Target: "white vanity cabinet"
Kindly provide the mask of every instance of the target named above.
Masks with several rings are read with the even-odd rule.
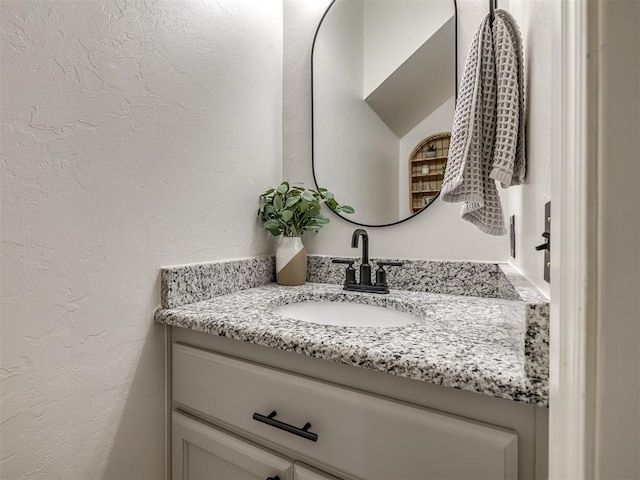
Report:
[[[289,460],[267,451],[204,423],[177,412],[172,412],[172,479],[177,480],[198,480],[209,479],[213,480],[252,479],[261,480],[268,479],[293,480],[293,463]]]
[[[314,379],[174,342],[172,355],[173,443],[173,478],[274,478],[275,474],[282,480],[292,478],[292,461],[301,461],[342,478],[367,479],[419,479],[468,478],[509,479],[518,477],[518,438],[514,432],[483,423],[411,405]],[[318,474],[298,466],[300,479],[315,480]],[[214,429],[208,423],[216,424],[237,436]],[[248,442],[259,444],[282,455],[272,454]],[[243,472],[251,473],[233,475],[225,472]],[[189,413],[191,417],[181,414],[180,410]]]
[[[304,466],[298,462],[294,466],[294,480],[340,480],[335,477],[322,472],[320,472],[307,466]]]

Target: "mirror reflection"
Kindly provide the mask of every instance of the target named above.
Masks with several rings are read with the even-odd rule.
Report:
[[[313,123],[313,167],[316,183],[333,191],[338,198],[344,198],[357,211],[346,220],[368,226],[380,226],[400,222],[423,210],[438,194],[448,150],[448,135],[453,123],[456,86],[456,13],[454,0],[334,0],[318,27],[312,55]]]

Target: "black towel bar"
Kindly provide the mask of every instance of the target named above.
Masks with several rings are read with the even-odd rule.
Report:
[[[489,0],[490,17],[491,21],[492,22],[493,22],[495,15],[495,9],[499,8],[498,7],[498,3],[497,0]]]

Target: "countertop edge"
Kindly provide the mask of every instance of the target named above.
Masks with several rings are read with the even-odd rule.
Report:
[[[282,334],[275,336],[270,333],[267,322],[264,329],[254,328],[250,330],[234,327],[229,320],[222,317],[212,322],[210,318],[178,308],[168,309],[158,308],[153,317],[157,323],[199,331],[210,334],[299,354],[314,358],[322,359],[434,384],[544,407],[548,407],[548,381],[539,374],[545,368],[532,368],[525,363],[525,376],[519,378],[482,375],[479,371],[471,372],[446,366],[432,364],[418,366],[403,364],[390,358],[372,357],[371,353],[376,351],[365,347],[356,350],[333,345],[325,345],[292,335],[288,336]],[[527,342],[534,345],[535,354],[539,354],[540,345],[525,338],[525,349]],[[207,329],[202,325],[203,320],[207,325]]]

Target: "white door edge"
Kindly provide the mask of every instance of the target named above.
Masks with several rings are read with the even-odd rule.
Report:
[[[552,229],[553,239],[551,263],[550,392],[549,459],[549,478],[593,478],[595,374],[596,335],[595,322],[596,287],[595,282],[597,226],[596,209],[596,125],[597,104],[595,80],[597,76],[596,39],[596,27],[597,13],[591,0],[573,0],[558,2],[561,9],[560,22],[556,29],[558,50],[554,63],[561,86],[555,116],[554,147],[552,198]]]

